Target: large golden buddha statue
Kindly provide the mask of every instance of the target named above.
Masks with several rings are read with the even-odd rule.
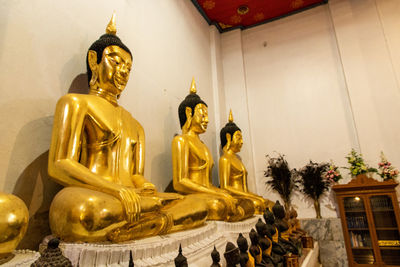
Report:
[[[178,194],[159,193],[152,184],[143,177],[145,140],[143,127],[125,109],[118,105],[117,100],[127,83],[132,65],[132,54],[116,35],[114,14],[105,34],[92,44],[87,55],[88,76],[90,91],[89,95],[77,94],[67,94],[59,100],[56,107],[49,158],[49,175],[66,187],[55,196],[50,208],[50,226],[53,234],[66,241],[83,241],[88,242],[107,241],[118,242],[192,228],[203,224],[207,216],[206,204],[198,199],[182,196]]]
[[[230,111],[228,123],[221,129],[220,133],[221,145],[223,149],[223,154],[219,160],[219,175],[221,188],[226,190],[233,196],[248,199],[253,203],[256,214],[263,214],[267,206],[273,206],[273,202],[263,198],[262,197],[252,193],[248,190],[247,179],[247,171],[241,160],[236,154],[240,151],[243,144],[243,141],[241,129],[233,122],[233,118],[232,111]]]
[[[22,239],[26,232],[28,224],[29,218],[29,213],[27,208],[24,202],[16,196],[10,194],[0,193],[0,265],[12,259],[14,256],[12,253]]]
[[[196,93],[195,83],[193,78],[191,86],[190,93],[179,106],[178,110],[182,134],[175,136],[172,142],[173,183],[173,186],[176,191],[187,195],[192,194],[197,197],[203,199],[207,202],[209,214],[207,219],[212,220],[239,221],[252,216],[254,212],[254,208],[251,202],[243,198],[236,198],[232,196],[225,190],[213,186],[211,172],[214,164],[212,156],[207,146],[200,140],[199,135],[206,132],[208,121],[208,109],[206,104]]]

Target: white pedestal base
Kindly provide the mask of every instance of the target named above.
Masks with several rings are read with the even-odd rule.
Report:
[[[183,254],[188,260],[189,267],[199,267],[210,266],[212,262],[210,255],[215,245],[220,254],[221,258],[221,265],[225,267],[225,260],[223,255],[227,241],[235,243],[239,233],[242,233],[249,241],[248,234],[255,225],[261,216],[256,216],[244,221],[234,223],[211,221],[207,222],[205,226],[195,229],[170,234],[166,235],[153,237],[116,244],[104,243],[72,243],[60,242],[59,246],[62,250],[64,255],[69,258],[74,266],[105,266],[109,267],[124,266],[128,266],[129,262],[129,254],[131,250],[135,267],[146,267],[150,266],[169,267],[174,266],[174,259],[178,254],[179,243],[182,245]],[[41,247],[41,251],[47,246],[47,242],[53,237],[49,236],[43,240]]]
[[[14,256],[11,260],[0,266],[5,267],[24,267],[29,266],[34,262],[40,257],[40,254],[37,252],[29,250],[17,250],[13,252]]]

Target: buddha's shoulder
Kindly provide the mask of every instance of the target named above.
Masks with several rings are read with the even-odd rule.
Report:
[[[91,102],[95,102],[99,101],[99,98],[96,96],[83,94],[79,94],[71,93],[72,94],[67,94],[61,97],[58,102],[59,105],[68,105],[87,104]]]
[[[175,135],[172,142],[173,144],[176,143],[185,143],[189,142],[188,137],[189,136],[184,135],[180,134],[182,135]]]

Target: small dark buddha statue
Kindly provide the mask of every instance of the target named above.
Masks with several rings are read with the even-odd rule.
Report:
[[[31,267],[72,267],[72,263],[71,262],[68,258],[64,257],[61,250],[58,246],[59,246],[59,239],[56,238],[52,238],[48,243],[47,247],[41,255],[38,260],[31,264]]]
[[[175,266],[176,267],[188,267],[187,259],[184,255],[183,257],[182,251],[181,244],[179,247],[179,253],[175,259],[174,258]]]
[[[257,235],[258,233],[259,239],[259,245],[262,251],[262,259],[264,263],[268,266],[275,266],[275,262],[273,260],[271,256],[272,248],[272,240],[268,237],[267,232],[267,227],[265,223],[263,223],[261,219],[259,219],[256,225]]]
[[[284,255],[287,253],[283,246],[279,243],[279,234],[277,229],[275,225],[275,219],[273,213],[267,208],[263,215],[266,225],[265,223],[266,233],[267,237],[271,240],[272,244],[271,257],[276,265],[277,266],[283,266],[284,260]]]
[[[221,267],[220,262],[219,264],[220,260],[220,253],[217,251],[215,245],[214,248],[211,254],[211,257],[213,262],[211,266],[209,267]]]
[[[232,242],[228,242],[225,250],[224,256],[226,260],[227,265],[225,266],[230,267],[236,267],[240,266],[240,254],[239,250]]]
[[[280,201],[276,201],[276,202],[272,209],[275,219],[275,225],[278,230],[279,235],[278,240],[279,242],[284,248],[287,252],[291,252],[292,254],[299,255],[299,252],[297,247],[289,238],[289,225],[287,221],[285,219],[286,214],[284,208],[279,202]]]
[[[307,235],[307,232],[300,228],[300,222],[297,218],[298,215],[296,210],[292,207],[291,208],[289,212],[289,224],[291,224],[292,228],[292,232],[297,234],[298,233],[302,235],[302,236]]]
[[[240,266],[243,267],[254,267],[255,265],[255,261],[253,257],[248,251],[248,243],[245,237],[240,233],[237,240],[237,244],[239,248],[240,252]]]
[[[290,227],[289,236],[289,240],[293,242],[299,249],[300,250],[302,250],[302,237],[305,236],[305,233],[296,229],[296,225],[294,215],[294,213],[298,214],[297,213],[292,207],[287,213],[287,221]]]
[[[249,235],[251,243],[249,250],[250,255],[255,259],[256,266],[258,264],[262,264],[262,251],[259,245],[259,237],[257,233],[254,229],[251,229]]]

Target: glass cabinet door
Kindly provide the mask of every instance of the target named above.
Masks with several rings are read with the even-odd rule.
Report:
[[[368,223],[363,198],[357,196],[355,197],[344,197],[344,207],[347,225],[354,261],[359,264],[373,264],[375,261],[375,257],[372,245],[371,238],[369,231]]]
[[[378,239],[378,244],[383,262],[388,265],[400,265],[400,237],[399,232],[392,201],[390,195],[382,195],[380,196],[371,196],[370,199],[371,208],[376,230],[376,234]]]

